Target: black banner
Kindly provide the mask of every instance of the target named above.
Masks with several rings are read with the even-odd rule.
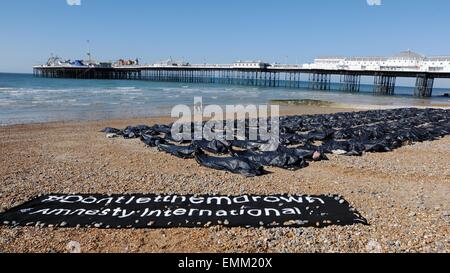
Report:
[[[163,228],[186,227],[208,227],[218,225],[233,227],[322,227],[333,225],[367,224],[367,221],[339,195],[303,196],[280,195],[264,196],[249,195],[235,196],[189,195],[157,195],[153,194],[117,195],[76,195],[52,194],[39,197],[20,206],[0,214],[0,224],[11,226],[38,226],[100,228]]]

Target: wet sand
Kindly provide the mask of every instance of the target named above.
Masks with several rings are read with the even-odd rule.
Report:
[[[446,252],[450,251],[450,136],[437,141],[420,143],[383,154],[366,154],[361,157],[330,156],[330,161],[315,162],[309,167],[295,172],[272,168],[267,169],[273,173],[262,177],[250,178],[200,167],[194,160],[182,160],[146,147],[139,140],[107,139],[99,130],[108,126],[122,128],[128,125],[164,123],[169,123],[171,118],[150,118],[142,119],[40,124],[0,127],[0,211],[16,206],[40,194],[53,193],[139,193],[216,194],[341,194],[370,222],[370,226],[357,225],[342,227],[335,226],[322,229],[310,228],[297,228],[254,229],[213,227],[197,229],[117,230],[37,228],[21,228],[0,227],[0,252],[67,252],[69,241],[80,242],[82,252]],[[350,110],[328,107],[308,106],[292,107],[283,108],[282,114],[313,114],[346,111]]]

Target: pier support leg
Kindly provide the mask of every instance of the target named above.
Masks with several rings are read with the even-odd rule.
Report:
[[[360,86],[361,76],[356,74],[342,74],[340,78],[340,89],[341,91],[358,92],[360,91]]]
[[[322,73],[318,72],[320,73],[314,73],[310,74],[309,83],[309,88],[313,90],[330,90],[331,88],[331,76],[330,74]]]
[[[375,76],[374,87],[374,93],[378,95],[394,95],[395,88],[396,78],[395,76],[381,75],[377,75]]]
[[[415,89],[414,92],[414,96],[419,97],[431,97],[434,83],[434,78],[431,77],[425,74],[422,74],[417,76]]]

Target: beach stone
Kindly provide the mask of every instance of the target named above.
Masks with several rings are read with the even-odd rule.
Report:
[[[81,253],[81,246],[79,242],[75,241],[71,241],[66,245],[66,249],[70,252],[68,253]]]
[[[415,217],[417,214],[414,212],[412,212],[408,214],[408,217]]]
[[[374,240],[370,240],[366,246],[366,248],[367,252],[374,253],[381,253],[382,251],[382,249],[381,244]]]

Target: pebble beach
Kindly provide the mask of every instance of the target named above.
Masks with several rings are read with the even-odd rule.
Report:
[[[100,130],[105,127],[123,128],[128,125],[149,124],[166,124],[172,121],[168,116],[158,118],[46,123],[0,127],[0,211],[4,211],[42,194],[55,193],[118,194],[127,193],[187,194],[259,194],[263,195],[272,194],[340,194],[369,221],[370,226],[358,225],[341,227],[335,226],[324,228],[235,228],[217,227],[188,229],[184,228],[164,229],[124,229],[118,230],[23,227],[0,227],[0,252],[219,252],[283,253],[292,252],[371,252],[430,252],[449,253],[450,246],[450,136],[436,141],[419,143],[384,154],[365,154],[361,157],[350,157],[331,155],[329,161],[313,162],[309,167],[296,171],[268,168],[271,173],[263,177],[248,178],[199,166],[195,161],[176,158],[147,147],[139,140],[109,139]],[[283,115],[329,113],[359,110],[355,109],[343,109],[330,106],[293,106],[282,109]]]

